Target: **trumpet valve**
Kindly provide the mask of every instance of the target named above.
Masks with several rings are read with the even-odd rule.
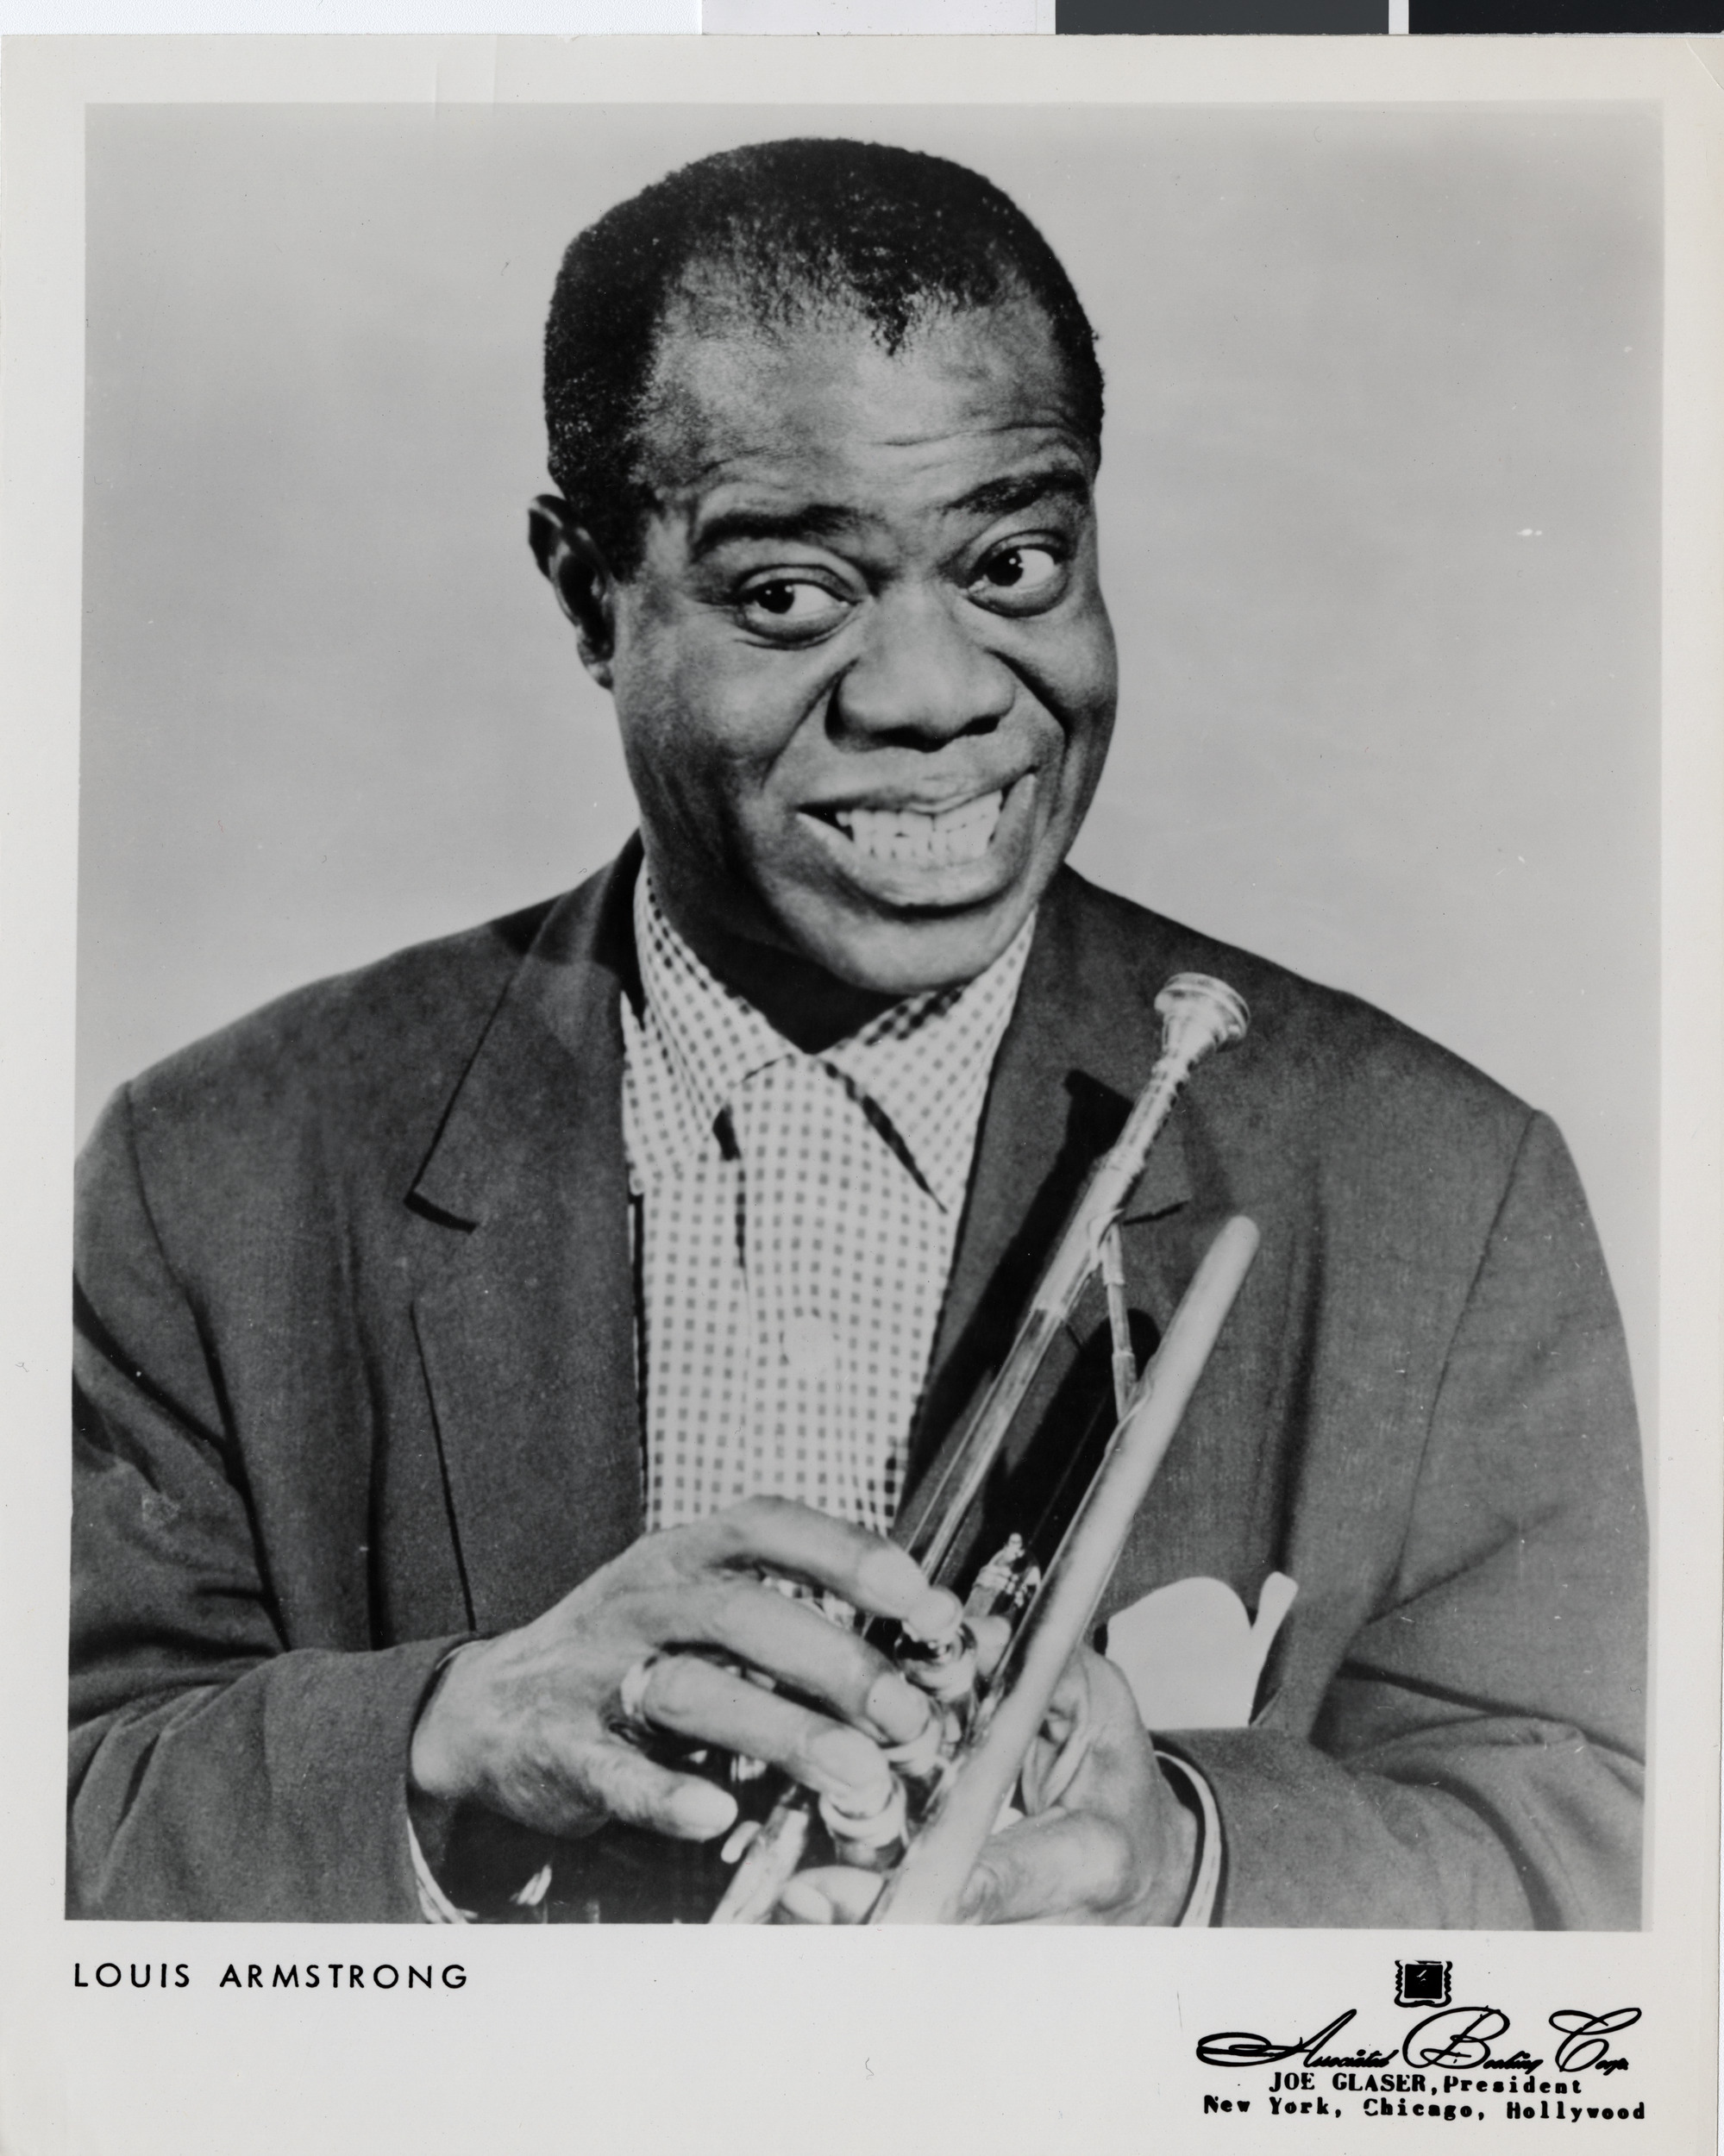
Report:
[[[1008,1605],[1029,1563],[1023,1538],[1014,1531],[1005,1544],[976,1575],[965,1604],[965,1615],[971,1619],[990,1616]]]
[[[904,1783],[894,1776],[890,1777],[883,1801],[871,1809],[853,1810],[829,1795],[819,1799],[819,1814],[839,1861],[859,1869],[880,1871],[892,1869],[903,1856],[907,1837],[907,1804]]]
[[[935,1639],[925,1640],[906,1638],[900,1647],[897,1660],[901,1673],[941,1707],[959,1708],[974,1698],[978,1676],[977,1645],[974,1635],[961,1613],[950,1629]]]

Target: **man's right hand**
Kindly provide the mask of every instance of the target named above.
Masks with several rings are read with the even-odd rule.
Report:
[[[674,1737],[763,1759],[818,1793],[855,1801],[877,1796],[887,1771],[881,1749],[918,1734],[930,1710],[926,1698],[863,1639],[764,1582],[773,1575],[831,1591],[867,1614],[906,1620],[915,1631],[936,1631],[955,1606],[904,1551],[880,1538],[793,1501],[760,1498],[638,1542],[528,1626],[461,1648],[446,1664],[413,1733],[409,1782],[417,1799],[442,1806],[473,1801],[542,1833],[570,1837],[615,1819],[679,1839],[705,1840],[726,1830],[737,1814],[734,1799],[705,1778],[663,1765],[643,1752],[620,1698],[624,1677],[645,1659],[651,1663],[636,1702],[641,1720]],[[788,1698],[738,1671],[756,1671],[799,1695]]]

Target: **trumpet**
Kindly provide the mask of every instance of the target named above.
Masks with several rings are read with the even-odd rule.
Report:
[[[1093,1170],[1004,1360],[936,1475],[893,1531],[931,1580],[950,1584],[970,1516],[1052,1345],[1093,1277],[1106,1288],[1116,1422],[1096,1471],[1044,1573],[1017,1532],[975,1574],[960,1617],[939,1637],[881,1640],[930,1699],[930,1716],[920,1735],[888,1753],[889,1785],[873,1808],[858,1814],[793,1785],[778,1797],[742,1858],[710,1921],[720,1924],[769,1921],[784,1889],[810,1853],[818,1820],[838,1861],[882,1875],[868,1922],[896,1924],[953,1921],[975,1860],[1009,1800],[1070,1655],[1087,1636],[1129,1534],[1256,1254],[1258,1232],[1243,1215],[1228,1219],[1211,1244],[1153,1356],[1140,1374],[1131,1340],[1119,1230],[1123,1210],[1185,1081],[1203,1057],[1244,1037],[1250,1018],[1244,1000],[1223,981],[1187,973],[1169,979],[1155,1000],[1163,1026],[1160,1054],[1119,1138]],[[990,1673],[982,1673],[975,1625],[991,1616],[1007,1620],[1010,1640]]]

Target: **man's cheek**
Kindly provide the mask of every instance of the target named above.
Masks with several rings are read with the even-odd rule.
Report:
[[[807,703],[777,668],[761,665],[761,655],[751,650],[741,654],[722,643],[689,651],[667,676],[660,699],[661,710],[675,716],[664,745],[672,754],[698,752],[714,768],[734,768],[756,787],[794,738]]]

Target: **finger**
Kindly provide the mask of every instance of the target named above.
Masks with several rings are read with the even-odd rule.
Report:
[[[1069,1794],[1085,1764],[1093,1739],[1094,1717],[1087,1665],[1075,1654],[1063,1673],[1035,1740],[1026,1756],[1019,1782],[1025,1811],[1033,1816],[1050,1809]]]
[[[901,1675],[881,1651],[806,1605],[749,1581],[730,1578],[697,1591],[700,1599],[676,1618],[680,1638],[718,1649],[831,1707],[843,1718],[868,1729],[887,1745],[903,1743],[920,1733],[931,1711],[926,1695]]]
[[[1098,1777],[1142,1790],[1154,1777],[1151,1756],[1133,1695],[1118,1667],[1086,1648],[1075,1649],[1060,1678],[1020,1778],[1025,1809],[1034,1814],[1062,1802],[1073,1809],[1083,1808],[1098,1787]],[[1115,1803],[1103,1802],[1094,1808],[1118,1814]]]
[[[1138,1732],[1143,1727],[1132,1689],[1119,1666],[1085,1646],[1075,1650],[1055,1695],[1056,1706],[1069,1696],[1070,1689],[1081,1685],[1090,1714],[1098,1723]]]
[[[797,1875],[786,1883],[770,1920],[775,1922],[813,1926],[828,1926],[835,1921],[835,1912],[831,1900],[806,1875]]]
[[[859,1925],[864,1922],[886,1883],[882,1875],[843,1866],[824,1866],[795,1875],[784,1887],[778,1906],[778,1921],[813,1925]]]
[[[958,1921],[974,1925],[1098,1920],[1131,1899],[1139,1883],[1133,1877],[1131,1845],[1122,1830],[1094,1814],[1058,1813],[1018,1823],[989,1839],[959,1902]]]
[[[790,1500],[761,1497],[745,1501],[681,1530],[685,1561],[703,1564],[755,1564],[835,1593],[869,1614],[900,1619],[918,1630],[937,1631],[950,1618],[956,1601],[946,1590],[931,1588],[919,1568],[904,1550],[865,1530]]]
[[[704,1778],[672,1772],[621,1740],[602,1740],[583,1748],[575,1776],[590,1802],[610,1818],[674,1839],[696,1841],[712,1839],[735,1822],[738,1808],[734,1798]]]
[[[808,1788],[864,1810],[885,1800],[891,1772],[880,1750],[862,1733],[699,1657],[672,1655],[654,1664],[640,1702],[646,1719],[660,1729],[766,1761]]]
[[[1027,1753],[1019,1777],[1019,1792],[1023,1812],[1032,1817],[1050,1810],[1070,1796],[1089,1758],[1089,1734],[1081,1722],[1075,1725],[1045,1724]]]

